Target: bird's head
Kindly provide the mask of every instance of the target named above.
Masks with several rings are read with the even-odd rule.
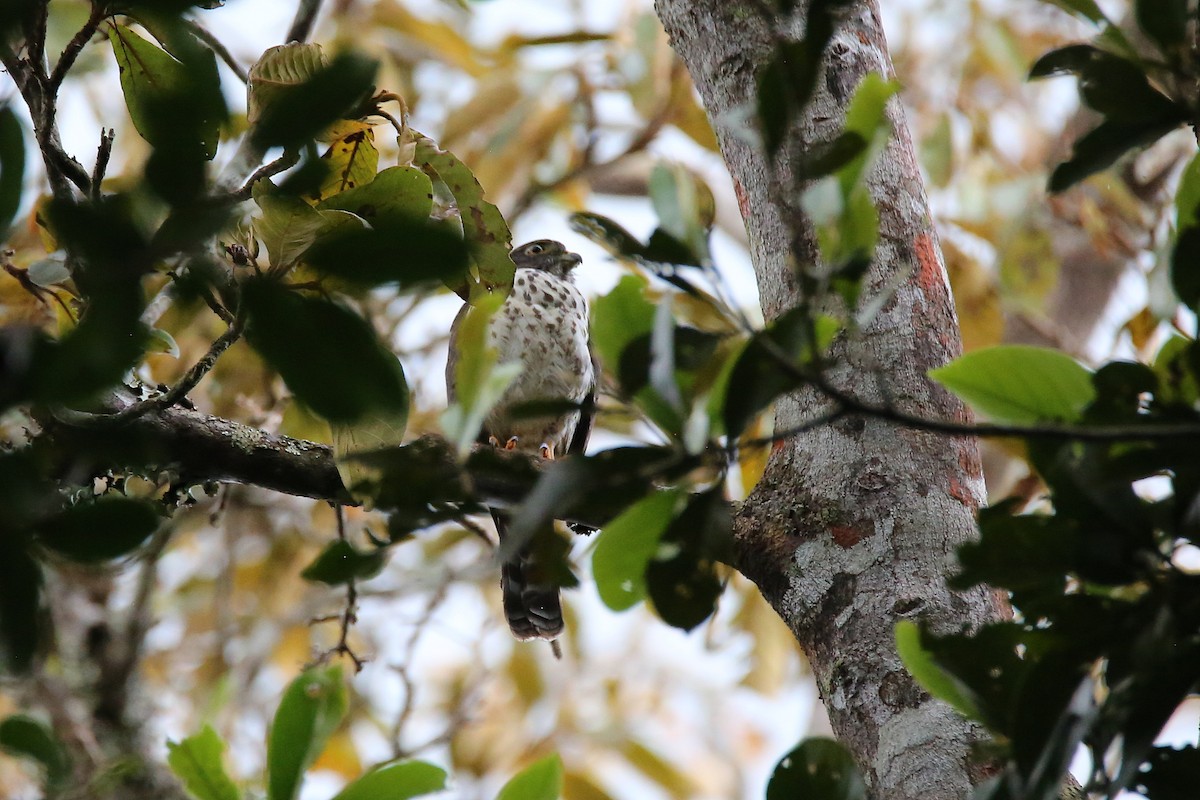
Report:
[[[569,278],[572,270],[582,262],[581,256],[567,250],[562,243],[552,240],[537,240],[514,248],[511,252],[511,257],[518,268],[529,268],[543,270],[563,279]]]

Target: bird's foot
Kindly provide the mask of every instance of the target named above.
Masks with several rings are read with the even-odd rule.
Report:
[[[490,446],[497,448],[501,446],[499,439],[493,435],[489,435],[488,440]]]
[[[539,449],[540,456],[546,460],[555,460],[555,455],[553,445],[546,443],[542,443]]]
[[[516,449],[518,442],[518,436],[511,436],[506,442],[503,448],[510,451]]]

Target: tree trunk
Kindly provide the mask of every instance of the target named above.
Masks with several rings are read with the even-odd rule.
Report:
[[[742,571],[756,583],[807,652],[836,736],[854,753],[875,799],[966,797],[987,769],[970,762],[970,747],[985,734],[916,686],[896,655],[893,630],[899,619],[921,620],[943,634],[998,618],[1002,610],[987,590],[953,593],[944,584],[958,545],[975,535],[974,514],[984,495],[976,441],[901,428],[881,419],[852,416],[785,441],[773,454],[763,478],[743,506],[736,527]],[[864,331],[837,344],[828,380],[846,393],[912,414],[963,421],[967,411],[925,374],[960,353],[958,328],[945,271],[900,103],[893,99],[888,110],[895,133],[868,181],[880,215],[880,239],[863,290],[865,303],[887,291],[892,295]],[[812,223],[796,212],[797,186],[784,155],[773,168],[739,130],[754,107],[756,77],[771,53],[773,37],[800,38],[808,3],[799,1],[791,19],[776,15],[773,3],[723,0],[656,0],[658,14],[701,94],[731,173],[747,229],[765,316],[769,321],[796,304],[798,296],[788,257],[812,264],[819,260]],[[863,76],[872,71],[893,75],[875,0],[855,4],[837,25],[815,96],[789,134],[793,145],[830,141],[841,129],[848,103]],[[777,403],[776,430],[787,429],[817,415],[830,402],[808,389]]]

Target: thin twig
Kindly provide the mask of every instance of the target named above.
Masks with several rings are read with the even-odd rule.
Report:
[[[30,55],[26,58],[19,57],[8,47],[0,45],[0,61],[16,85],[28,109],[34,128],[35,138],[45,166],[47,180],[55,197],[64,200],[74,199],[72,184],[86,195],[90,190],[90,180],[86,169],[63,150],[56,125],[56,94],[46,91],[48,79],[41,64],[42,58],[34,58],[34,42],[28,44]]]
[[[459,515],[453,519],[457,523],[467,531],[485,543],[491,549],[495,549],[496,544],[488,534],[485,529],[464,515]]]
[[[337,655],[346,655],[354,665],[356,674],[361,671],[367,660],[357,655],[351,647],[348,640],[351,629],[357,621],[357,601],[358,597],[355,579],[351,577],[347,582],[346,603],[341,613],[335,618],[340,622],[338,643],[318,659],[321,663]],[[334,508],[337,525],[337,532],[339,540],[343,542],[347,542],[344,514],[344,508],[337,504],[331,504]]]
[[[92,39],[105,15],[106,3],[93,1],[87,21],[68,43],[61,54],[48,80],[48,91],[51,95],[56,94],[67,74],[76,61],[84,46]]]
[[[855,413],[923,431],[952,435],[973,436],[983,438],[1032,438],[1052,440],[1071,440],[1097,442],[1158,441],[1181,438],[1200,438],[1200,424],[1090,425],[1077,425],[1054,423],[1029,425],[980,423],[963,423],[914,415],[889,406],[875,404],[864,401],[833,386],[820,370],[808,371],[795,364],[789,355],[767,337],[759,337],[759,343],[778,365],[804,385],[809,385],[842,406],[842,414]],[[807,424],[801,432],[812,429]]]
[[[219,57],[239,79],[243,83],[248,83],[248,71],[230,52],[221,41],[202,25],[194,20],[185,19],[184,24]]]
[[[90,199],[94,202],[98,202],[102,197],[101,187],[111,155],[115,134],[115,130],[111,129],[102,129],[99,144],[91,178],[91,184]]]
[[[204,356],[196,362],[180,380],[166,392],[130,405],[115,413],[109,414],[99,414],[60,409],[54,413],[57,417],[71,424],[92,427],[115,427],[152,412],[171,407],[179,403],[213,367],[218,359],[242,334],[244,322],[241,318],[236,318],[226,331],[214,341]]]
[[[46,73],[45,45],[47,34],[49,0],[36,3],[36,7],[33,34],[27,44],[29,59],[41,78],[45,78]]]
[[[430,623],[435,612],[445,599],[450,580],[443,579],[430,597],[420,618],[415,621],[402,652],[401,660],[402,666],[394,666],[393,670],[400,678],[405,690],[405,697],[403,705],[392,728],[392,738],[394,757],[400,759],[406,752],[401,746],[403,731],[415,708],[415,688],[406,668],[412,663],[420,638]]]
[[[241,188],[228,194],[224,199],[228,199],[237,202],[248,200],[252,195],[254,186],[258,181],[271,177],[284,171],[295,165],[299,159],[299,154],[295,152],[286,152],[278,158],[260,167],[249,176]]]
[[[774,444],[831,424],[846,416],[848,412],[844,407],[838,407],[806,422],[776,432],[769,436],[752,439],[740,442],[731,443],[728,449],[731,453],[736,450],[741,450],[774,445]]]
[[[286,38],[284,42],[304,42],[310,37],[314,23],[320,7],[320,0],[300,0],[295,16]]]

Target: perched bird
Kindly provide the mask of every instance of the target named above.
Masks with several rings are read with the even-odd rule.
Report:
[[[564,454],[583,452],[591,431],[598,369],[590,348],[588,304],[572,282],[572,272],[582,259],[555,240],[537,240],[515,248],[511,253],[516,269],[512,291],[490,321],[488,344],[496,349],[499,363],[519,362],[523,368],[485,419],[480,439],[505,448],[539,454],[548,460]],[[536,551],[527,545],[502,565],[501,582],[504,611],[512,633],[519,639],[555,639],[564,629],[559,588],[552,580],[551,569],[539,563]],[[452,325],[446,375],[448,395],[452,403],[456,398],[457,333],[469,307],[465,304]],[[517,406],[540,401],[569,401],[578,407],[540,417],[512,413]],[[506,519],[494,510],[492,515],[502,542],[506,533]]]

